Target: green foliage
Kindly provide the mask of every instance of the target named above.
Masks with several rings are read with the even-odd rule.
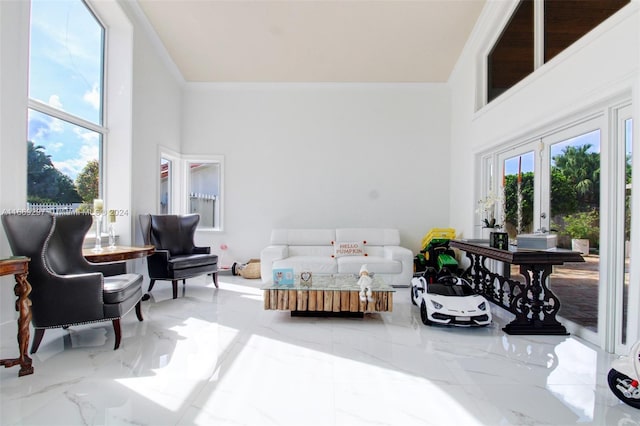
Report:
[[[566,146],[561,154],[553,158],[555,165],[556,174],[552,174],[553,177],[565,176],[567,184],[575,188],[577,208],[581,211],[588,211],[599,208],[600,192],[600,154],[596,152],[587,152],[592,146],[589,144],[578,146]]]
[[[569,215],[564,218],[565,226],[563,233],[568,235],[572,238],[577,239],[589,239],[591,243],[597,243],[599,236],[599,211],[595,209],[588,212],[581,212]]]
[[[68,176],[57,170],[51,161],[50,156],[45,154],[43,146],[35,146],[33,142],[27,141],[28,148],[27,167],[27,187],[28,201],[32,203],[73,203],[82,201],[72,181]]]
[[[565,215],[573,213],[578,210],[578,201],[576,188],[565,174],[558,167],[553,167],[551,171],[551,216],[554,217],[558,215]]]
[[[81,172],[78,175],[76,179],[76,185],[79,193],[85,203],[89,203],[93,200],[99,197],[99,163],[96,159],[88,162]]]

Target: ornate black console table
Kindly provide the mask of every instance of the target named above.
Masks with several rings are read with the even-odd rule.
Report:
[[[495,304],[516,315],[515,319],[503,328],[507,334],[568,335],[566,328],[556,320],[556,316],[560,308],[560,299],[548,288],[548,278],[552,271],[553,265],[561,265],[567,262],[585,262],[580,253],[561,249],[553,249],[544,251],[511,249],[505,250],[490,247],[488,243],[459,240],[451,240],[450,246],[464,251],[472,263],[463,274],[469,279],[474,290]],[[487,258],[520,266],[520,273],[524,278],[524,283],[499,274],[488,269],[485,264]]]

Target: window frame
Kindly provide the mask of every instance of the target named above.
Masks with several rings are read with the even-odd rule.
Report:
[[[72,125],[87,129],[100,135],[98,151],[99,175],[98,194],[98,198],[105,198],[105,156],[106,148],[108,144],[108,136],[109,130],[106,124],[107,120],[107,99],[108,95],[107,78],[106,76],[108,67],[107,61],[108,55],[108,27],[96,12],[89,2],[84,0],[79,0],[93,17],[102,30],[101,53],[100,51],[102,69],[100,75],[101,93],[99,117],[99,124],[85,119],[79,116],[51,106],[41,101],[28,96],[27,101],[28,110],[32,110],[52,118],[64,121]],[[30,17],[29,22],[29,31],[31,31],[32,22]],[[28,74],[30,71],[30,64],[27,69]]]
[[[160,172],[160,165],[163,158],[171,160],[173,167],[173,171],[169,185],[170,209],[168,214],[186,214],[190,213],[189,199],[190,187],[190,163],[209,164],[217,164],[219,167],[219,177],[218,194],[216,198],[214,216],[215,221],[213,227],[198,225],[197,231],[214,232],[224,232],[224,174],[224,155],[192,154],[181,154],[165,147],[159,147],[157,159],[157,177],[156,182],[157,186],[156,197],[156,210],[159,214],[161,195]]]
[[[182,155],[183,184],[183,212],[189,212],[189,192],[191,187],[190,170],[189,164],[193,163],[204,164],[217,164],[219,168],[218,172],[219,174],[218,189],[219,193],[215,205],[215,213],[217,213],[214,217],[216,221],[212,227],[206,227],[198,225],[198,231],[224,231],[224,225],[224,159],[224,155]]]

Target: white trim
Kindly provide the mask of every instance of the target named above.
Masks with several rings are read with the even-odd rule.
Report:
[[[30,98],[28,101],[28,108],[33,110],[67,122],[74,125],[86,128],[95,132],[104,134],[108,134],[108,128],[91,122],[80,117],[58,109],[53,107],[38,100]],[[103,99],[107,98],[103,95]],[[104,117],[102,122],[105,122]],[[102,100],[105,104],[106,101]]]
[[[544,2],[540,1],[534,1],[533,5],[534,23],[534,72],[544,64]]]
[[[165,158],[171,161],[171,165],[168,186],[169,205],[168,212],[170,214],[179,214],[178,206],[182,204],[178,201],[182,199],[181,189],[179,183],[181,174],[181,156],[179,153],[161,145],[158,145],[157,150],[156,173],[155,171],[156,177],[160,176],[160,167],[162,158]],[[160,182],[157,178],[153,180],[156,182],[156,212],[160,213],[158,209],[161,199],[161,191]]]

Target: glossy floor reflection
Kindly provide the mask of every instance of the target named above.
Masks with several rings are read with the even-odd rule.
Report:
[[[494,324],[487,328],[474,329],[429,327],[422,325],[417,308],[410,303],[407,289],[397,289],[392,313],[368,315],[364,319],[291,317],[287,312],[263,311],[260,281],[220,275],[220,288],[216,290],[208,277],[189,280],[177,300],[172,300],[169,283],[157,283],[151,300],[143,303],[144,322],[139,323],[132,312],[122,321],[123,335],[121,349],[113,351],[114,334],[109,323],[46,332],[41,348],[34,357],[35,375],[17,378],[18,368],[0,369],[1,425],[190,425],[621,425],[640,425],[640,412],[619,402],[609,391],[605,379],[611,360],[615,357],[577,338],[550,336],[508,336],[500,329],[510,318],[493,305]],[[15,324],[4,324],[1,329],[1,357],[14,357],[17,352]]]

